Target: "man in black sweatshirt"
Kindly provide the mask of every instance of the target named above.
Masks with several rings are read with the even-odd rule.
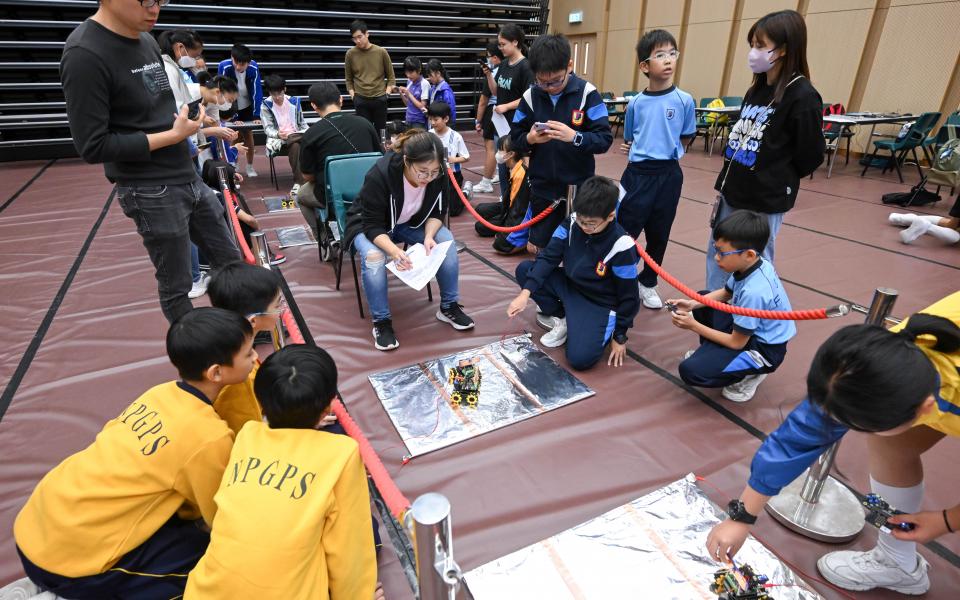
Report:
[[[149,34],[160,14],[160,0],[101,0],[98,11],[74,30],[66,41],[60,69],[70,127],[76,148],[87,163],[103,163],[107,179],[116,184],[117,199],[125,215],[133,220],[156,270],[161,308],[170,323],[193,308],[187,296],[191,288],[190,243],[191,239],[216,267],[241,258],[227,228],[223,209],[211,189],[202,184],[185,140],[198,131],[203,117],[203,107],[194,119],[189,119],[186,105],[177,115],[174,97],[162,63],[160,47]]]

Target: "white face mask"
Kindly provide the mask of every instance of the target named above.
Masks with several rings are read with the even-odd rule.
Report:
[[[185,68],[194,68],[196,65],[196,59],[188,55],[184,55],[179,58],[177,62],[180,67]]]
[[[219,111],[227,111],[231,109],[232,105],[232,103],[227,101],[228,102],[220,103],[222,104],[217,104],[216,107]]]
[[[501,151],[497,151],[495,155],[495,159],[497,164],[505,164],[506,162],[506,153]]]

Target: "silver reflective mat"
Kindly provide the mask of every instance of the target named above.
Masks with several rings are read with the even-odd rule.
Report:
[[[297,210],[299,208],[296,200],[286,196],[271,196],[269,197],[263,197],[262,200],[266,208],[269,213]]]
[[[719,521],[722,514],[700,490],[692,475],[557,535],[474,569],[464,577],[475,600],[500,600],[536,598],[598,600],[633,599],[691,599],[716,600],[717,595],[710,591],[713,575],[720,567],[708,557],[704,544],[710,528]],[[736,556],[737,565],[746,564],[778,586],[768,590],[772,600],[816,600],[822,598],[752,536]]]
[[[521,335],[455,354],[393,370],[373,374],[368,377],[385,409],[406,446],[410,456],[415,457],[535,416],[593,395],[592,390],[539,349],[530,339],[530,335]],[[475,407],[470,407],[469,396],[475,393],[471,376],[466,383],[452,381],[450,370],[460,365],[460,376],[469,375],[468,364],[479,371],[481,378]],[[460,396],[460,406],[454,402],[457,392]]]
[[[295,246],[315,244],[316,242],[307,226],[292,226],[290,227],[278,228],[275,230],[279,241],[279,247],[283,248]]]

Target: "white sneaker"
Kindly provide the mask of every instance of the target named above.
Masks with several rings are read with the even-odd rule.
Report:
[[[908,228],[900,232],[901,241],[905,244],[910,244],[929,231],[932,226],[932,223],[924,219],[917,219],[912,222]]]
[[[647,287],[638,284],[641,298],[643,306],[649,309],[653,309],[657,310],[662,309],[664,305],[662,300],[659,295],[656,287]]]
[[[246,169],[246,173],[247,177],[257,177],[258,175],[252,164],[247,164]]]
[[[200,279],[192,284],[192,288],[188,294],[188,298],[195,299],[200,297],[206,294],[208,285],[210,281],[210,276],[205,272],[201,272]]]
[[[39,587],[28,578],[24,577],[9,584],[0,589],[0,600],[58,600],[60,597],[51,592],[40,592]]]
[[[727,399],[734,402],[745,402],[750,400],[754,395],[759,385],[768,376],[765,374],[757,374],[755,375],[747,375],[744,379],[739,382],[728,385],[722,389],[722,396]]]
[[[497,184],[500,182],[499,173],[497,172],[491,180],[491,184]]]
[[[477,193],[490,193],[494,192],[493,187],[491,180],[484,178],[477,184],[473,186],[473,191]]]
[[[868,552],[848,551],[837,551],[826,554],[818,560],[817,567],[826,580],[842,588],[857,591],[864,591],[876,588],[884,588],[908,595],[919,595],[928,591],[930,584],[927,572],[930,564],[921,556],[917,554],[918,562],[913,572],[907,573],[878,546]]]
[[[567,323],[565,318],[551,317],[553,325],[550,331],[541,337],[540,341],[543,346],[550,348],[554,348],[559,347],[565,344],[567,337]]]
[[[301,186],[300,185],[295,183],[292,187],[289,194],[289,198],[294,199],[296,199]]]
[[[471,199],[473,192],[473,183],[467,180],[462,188],[463,193],[467,200]]]
[[[905,214],[899,213],[891,213],[888,218],[889,223],[894,226],[907,227],[913,223],[917,219],[917,215],[910,213]]]
[[[553,330],[555,323],[555,318],[544,314],[538,311],[537,314],[537,322],[539,326],[548,331]]]

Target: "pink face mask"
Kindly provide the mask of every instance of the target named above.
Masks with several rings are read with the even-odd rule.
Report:
[[[769,56],[774,50],[764,50],[752,47],[748,53],[748,63],[749,67],[753,73],[758,74],[766,73],[772,68],[773,64],[778,58],[771,61]]]

